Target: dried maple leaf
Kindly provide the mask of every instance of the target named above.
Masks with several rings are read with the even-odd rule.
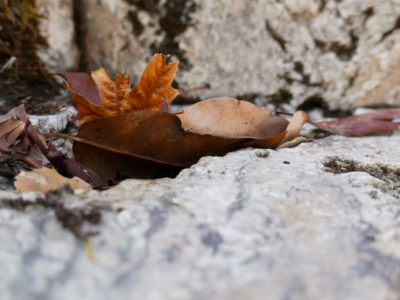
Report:
[[[77,176],[95,186],[103,186],[104,183],[97,174],[62,154],[57,151],[50,141],[46,140],[45,136],[39,132],[37,128],[30,123],[29,118],[25,111],[24,105],[20,105],[7,113],[6,115],[0,116],[0,174],[8,176],[16,176],[20,171],[27,170],[34,168],[40,168],[44,166],[53,166],[62,174],[68,176]]]
[[[93,80],[89,80],[83,74],[77,73],[60,72],[56,73],[64,77],[68,81],[63,84],[71,95],[75,105],[77,107],[81,125],[88,121],[102,117],[113,116],[122,113],[138,110],[159,110],[165,101],[167,108],[170,103],[179,93],[179,91],[171,87],[179,62],[177,61],[166,63],[168,55],[156,54],[145,69],[140,79],[132,90],[130,88],[130,77],[118,73],[114,82],[103,68],[91,73]],[[101,105],[99,105],[96,93],[94,91],[96,87],[101,100]],[[78,84],[79,80],[84,81]]]
[[[61,175],[54,169],[43,167],[42,168],[34,169],[31,171],[23,171],[18,174],[15,178],[14,184],[17,191],[22,193],[27,192],[40,192],[45,194],[51,191],[57,190],[64,185],[69,185],[71,189],[76,189],[89,190],[93,187],[78,177],[68,178]]]
[[[400,118],[400,108],[395,108],[393,109],[387,109],[359,115],[347,117],[331,121],[317,122],[308,122],[320,129],[336,135],[351,136],[357,137],[393,131],[399,126],[399,123],[392,122],[393,119]]]
[[[303,112],[297,112],[290,123],[281,116],[274,115],[272,110],[257,107],[250,103],[230,98],[218,98],[209,100],[196,104],[176,115],[158,111],[141,110],[105,118],[100,118],[86,123],[81,126],[78,136],[68,136],[60,134],[53,134],[53,136],[67,137],[74,140],[73,150],[77,160],[86,166],[94,170],[105,178],[121,178],[130,177],[149,178],[176,175],[178,171],[198,161],[199,157],[211,155],[222,155],[228,152],[245,147],[275,147],[287,139],[296,136],[302,125],[307,119],[307,114]]]

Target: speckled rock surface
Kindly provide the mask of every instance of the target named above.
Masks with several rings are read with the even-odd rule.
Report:
[[[29,119],[33,125],[38,127],[41,132],[60,132],[66,129],[68,123],[72,117],[76,116],[77,112],[74,106],[67,106],[62,108],[59,113],[50,115],[29,115]]]
[[[126,180],[116,187],[106,191],[92,191],[86,194],[63,194],[56,200],[70,209],[99,209],[103,216],[101,223],[83,227],[100,232],[90,239],[95,259],[90,259],[82,243],[77,240],[56,221],[56,216],[60,217],[60,212],[51,208],[29,207],[22,211],[11,209],[5,198],[17,203],[18,194],[1,191],[0,226],[0,267],[0,292],[3,299],[211,299],[397,299],[400,295],[400,217],[399,193],[400,155],[398,149],[400,134],[390,136],[351,138],[333,136],[278,151],[247,149],[231,153],[223,157],[205,157],[197,164],[185,170],[175,179],[143,180]],[[35,194],[25,194],[25,201],[35,201]]]
[[[80,1],[86,33],[80,40],[84,47],[84,55],[90,68],[105,66],[112,72],[127,72],[137,79],[154,52],[171,53],[182,62],[177,78],[180,89],[198,86],[206,82],[211,83],[212,89],[193,95],[202,98],[217,96],[230,96],[244,98],[263,105],[272,104],[289,104],[292,108],[308,100],[322,99],[332,108],[347,108],[355,106],[376,105],[398,105],[400,94],[399,66],[400,62],[400,33],[399,28],[400,2],[390,0],[348,0],[344,1],[300,0],[236,1],[232,0],[210,1],[191,0],[187,1],[125,1],[92,0]],[[60,36],[57,30],[52,30],[48,34]],[[69,17],[65,14],[59,20],[64,20]]]
[[[37,0],[36,4],[38,8],[37,11],[41,17],[40,28],[42,35],[47,39],[49,48],[45,49],[41,49],[39,53],[40,58],[45,62],[48,68],[52,70],[69,69],[73,69],[77,59],[78,51],[77,45],[75,43],[75,32],[73,16],[73,0],[59,0],[55,1],[43,0]]]

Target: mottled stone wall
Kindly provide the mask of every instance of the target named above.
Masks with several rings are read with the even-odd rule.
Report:
[[[399,105],[400,98],[400,2],[388,0],[345,0],[341,1],[327,0],[264,0],[246,1],[222,0],[218,1],[182,0],[169,1],[155,0],[148,1],[130,0],[47,1],[41,0],[39,4],[51,12],[48,21],[42,26],[50,41],[59,39],[67,30],[65,41],[71,42],[65,48],[59,47],[60,43],[50,42],[53,47],[48,51],[48,66],[71,69],[76,51],[75,40],[71,38],[70,25],[63,25],[73,20],[71,14],[60,12],[57,18],[53,18],[53,10],[57,13],[61,8],[61,3],[80,5],[86,30],[84,38],[83,56],[87,61],[87,67],[93,69],[104,65],[112,72],[126,72],[137,78],[154,52],[171,53],[182,62],[176,81],[180,88],[188,88],[208,82],[213,89],[197,94],[202,98],[214,96],[232,96],[254,101],[262,106],[270,103],[297,106],[306,101],[326,102],[332,109],[371,105]]]

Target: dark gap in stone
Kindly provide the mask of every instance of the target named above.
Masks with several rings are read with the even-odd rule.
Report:
[[[132,25],[133,32],[136,37],[139,37],[142,33],[144,29],[144,27],[142,23],[140,21],[138,17],[137,12],[130,10],[132,11],[129,11],[127,16],[130,21]]]
[[[374,14],[374,8],[372,7],[368,7],[367,9],[363,11],[364,19],[363,24],[365,24],[370,17]]]
[[[323,162],[326,172],[331,172],[335,174],[339,174],[353,172],[360,171],[365,172],[365,170],[362,170],[356,167],[356,165],[354,161],[340,159],[338,158],[332,158],[327,161]]]
[[[128,3],[135,6],[139,9],[147,12],[150,14],[158,14],[160,13],[159,4],[159,0],[124,0]]]
[[[77,61],[75,67],[76,71],[85,72],[90,72],[90,54],[88,42],[87,40],[88,36],[88,32],[86,14],[86,6],[84,0],[73,0],[73,11],[74,29],[75,35],[74,39],[78,49],[78,56]]]
[[[283,51],[286,51],[286,40],[277,33],[272,27],[269,21],[267,20],[265,20],[265,27],[266,29],[270,35],[272,39],[274,39]]]
[[[82,228],[85,222],[89,223],[93,225],[97,225],[101,223],[102,216],[100,211],[94,208],[89,210],[84,208],[68,208],[60,201],[60,197],[65,194],[69,194],[73,193],[70,187],[67,185],[55,191],[50,192],[43,198],[39,198],[34,201],[25,200],[21,197],[17,199],[2,199],[0,203],[6,207],[9,208],[20,211],[25,211],[26,208],[31,207],[42,207],[54,211],[57,221],[61,224],[63,228],[71,232],[78,240],[85,240],[91,236],[98,234],[98,232],[84,231]]]
[[[398,16],[392,29],[389,30],[384,33],[383,34],[381,38],[381,42],[382,41],[387,38],[387,36],[391,35],[393,33],[398,29],[400,29],[400,16]]]
[[[168,1],[163,5],[166,12],[164,16],[160,16],[159,23],[160,27],[165,33],[165,39],[158,45],[154,44],[150,46],[153,53],[162,53],[174,55],[180,60],[180,69],[185,70],[190,69],[191,66],[184,52],[179,49],[179,43],[176,38],[186,30],[192,23],[191,14],[197,9],[197,5],[194,1],[180,0],[173,1]]]
[[[326,2],[328,1],[324,0],[320,0],[319,12],[321,12],[325,9],[326,5]]]
[[[337,118],[346,117],[352,115],[352,111],[348,110],[343,110],[337,109],[335,110],[331,110],[325,100],[319,95],[314,95],[305,99],[301,104],[297,106],[296,110],[302,110],[308,112],[309,112],[315,109],[319,109],[322,110],[324,117],[333,117]]]
[[[381,164],[370,164],[362,165],[354,160],[344,159],[337,157],[327,157],[323,163],[326,172],[331,172],[335,174],[340,174],[352,172],[365,172],[374,177],[381,180],[385,183],[385,188],[384,192],[388,191],[395,194],[395,195],[399,194],[400,182],[400,169],[393,168],[389,166]]]
[[[275,105],[277,107],[281,106],[283,104],[288,104],[293,98],[293,96],[291,92],[285,89],[279,89],[277,92],[272,95],[268,97],[271,103]]]
[[[355,35],[353,30],[351,30],[350,33],[351,42],[350,45],[344,45],[337,42],[328,43],[320,40],[318,39],[314,39],[315,44],[317,48],[319,48],[323,51],[328,52],[330,51],[335,53],[338,58],[343,61],[349,61],[352,57],[357,49],[358,43],[359,38]]]
[[[302,76],[302,80],[300,82],[305,85],[309,86],[314,87],[322,86],[323,84],[320,82],[316,83],[312,83],[310,78],[312,77],[308,74],[305,74],[304,71],[304,67],[303,63],[299,61],[295,61],[294,64],[294,70]],[[293,79],[290,80],[294,81]]]

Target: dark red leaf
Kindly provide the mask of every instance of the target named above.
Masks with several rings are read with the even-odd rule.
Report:
[[[94,105],[101,106],[101,101],[99,92],[96,84],[90,75],[85,73],[75,72],[67,72],[59,71],[54,74],[59,75],[66,79],[71,90],[78,95],[84,98]]]
[[[357,137],[370,135],[389,132],[395,130],[400,124],[392,121],[393,119],[400,118],[400,108],[395,108],[393,109],[387,109],[359,115],[347,117],[331,121],[317,122],[309,122],[320,129],[336,135],[351,136]]]

